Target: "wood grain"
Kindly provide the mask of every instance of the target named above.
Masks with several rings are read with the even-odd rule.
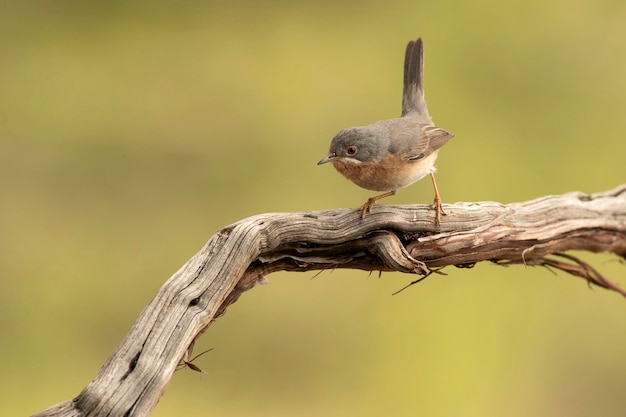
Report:
[[[42,411],[35,416],[147,416],[156,405],[179,363],[189,359],[194,342],[243,292],[262,282],[265,275],[279,270],[302,271],[347,268],[413,273],[419,279],[448,266],[470,267],[478,262],[487,261],[503,265],[522,264],[555,268],[585,279],[590,283],[616,292],[626,297],[626,292],[588,264],[564,251],[612,252],[622,259],[626,258],[626,183],[612,190],[591,195],[575,192],[557,196],[549,196],[521,203],[503,204],[491,202],[445,204],[447,214],[438,228],[434,226],[434,211],[428,206],[377,205],[363,221],[358,209],[338,209],[314,212],[261,214],[242,220],[215,233],[203,247],[165,283],[137,320],[95,378],[77,397]]]

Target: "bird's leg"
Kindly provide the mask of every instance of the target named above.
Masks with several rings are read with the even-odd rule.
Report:
[[[374,205],[376,201],[386,197],[392,196],[396,194],[396,190],[393,190],[386,193],[376,196],[370,198],[362,205],[360,209],[361,213],[361,220],[362,218],[363,220],[367,213],[371,211],[372,206]]]
[[[435,196],[433,206],[432,206],[436,211],[435,226],[440,224],[441,215],[447,215],[443,208],[440,195],[438,189],[435,179],[434,174],[430,172],[430,175],[434,189]]]

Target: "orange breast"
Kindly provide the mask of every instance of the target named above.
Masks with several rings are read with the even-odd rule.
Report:
[[[377,162],[356,162],[341,158],[332,161],[333,165],[340,173],[360,187],[370,190],[377,191],[387,191],[396,190],[412,184],[435,170],[433,165],[438,152],[434,153],[423,159],[412,161],[407,160],[400,156],[390,154],[381,161]]]

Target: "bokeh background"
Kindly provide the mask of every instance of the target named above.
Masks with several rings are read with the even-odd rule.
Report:
[[[5,416],[27,415],[76,395],[93,377],[161,285],[221,227],[258,213],[357,207],[371,194],[342,179],[330,166],[316,167],[337,130],[399,115],[404,44],[419,35],[425,39],[427,100],[436,123],[458,135],[440,152],[438,181],[444,201],[518,201],[576,190],[596,193],[626,181],[626,3],[616,0],[314,2],[30,1],[0,1],[0,403]],[[390,295],[414,278],[389,272],[379,277],[359,271],[269,275],[270,284],[247,292],[197,343],[196,352],[214,348],[195,363],[207,372],[177,371],[153,416],[308,416],[623,416],[626,404],[626,302],[616,294],[588,287],[582,280],[541,269],[515,267],[507,269],[485,264],[470,270],[447,269],[448,277],[434,276],[396,297]],[[626,266],[609,255],[582,255],[609,277],[626,286]],[[386,203],[431,203],[431,185],[423,180]]]

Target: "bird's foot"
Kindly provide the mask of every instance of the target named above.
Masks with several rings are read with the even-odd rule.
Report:
[[[371,210],[373,206],[377,200],[377,198],[373,197],[371,198],[370,198],[361,206],[360,211],[361,215],[361,219],[364,219],[367,213],[371,212]]]
[[[432,208],[436,210],[435,222],[435,226],[439,226],[440,225],[441,215],[447,215],[447,213],[444,209],[440,198],[435,198]]]

